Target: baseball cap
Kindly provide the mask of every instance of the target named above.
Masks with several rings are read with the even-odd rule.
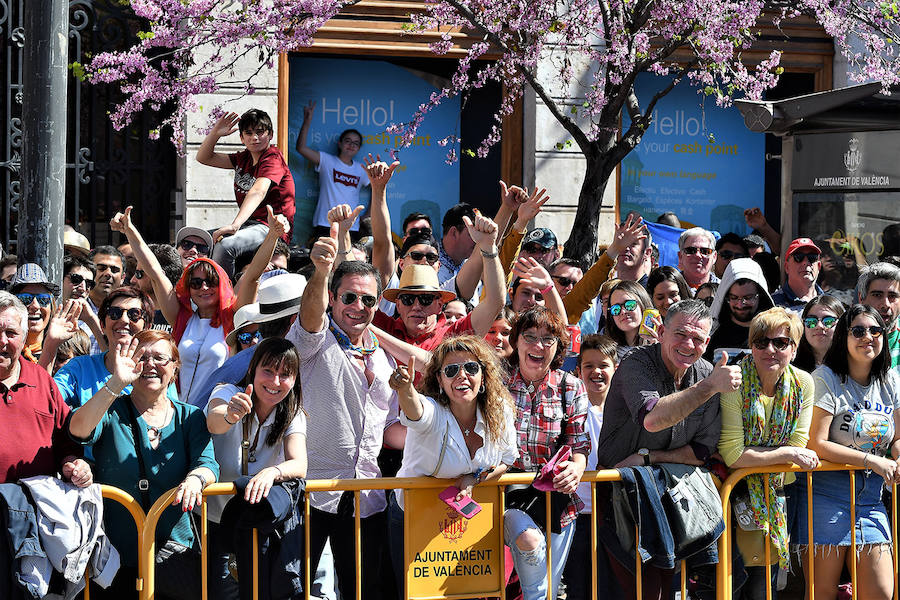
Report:
[[[546,249],[556,248],[558,244],[555,234],[549,228],[536,228],[526,235],[522,242],[523,246],[533,243],[535,243]]]
[[[785,254],[785,258],[790,257],[795,251],[806,248],[821,254],[820,248],[809,238],[803,237],[792,240]]]

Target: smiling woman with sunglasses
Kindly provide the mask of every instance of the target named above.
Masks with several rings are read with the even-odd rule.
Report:
[[[870,307],[858,304],[849,308],[839,319],[835,327],[833,343],[825,356],[824,364],[814,371],[815,397],[809,445],[823,460],[862,467],[853,480],[847,471],[815,473],[812,484],[812,516],[814,524],[814,582],[817,590],[836,590],[844,564],[852,570],[851,561],[856,560],[857,578],[854,585],[858,598],[887,599],[892,597],[894,586],[891,545],[891,526],[882,497],[884,485],[900,482],[900,409],[900,375],[891,368],[884,332],[884,323],[879,313]],[[793,539],[801,547],[801,563],[808,579],[807,498],[806,477],[798,479],[797,519]],[[849,550],[855,530],[856,556]],[[855,499],[849,489],[855,480]],[[850,519],[855,510],[855,523]]]
[[[482,340],[473,336],[456,336],[443,341],[435,348],[418,393],[413,386],[414,363],[396,368],[389,385],[396,390],[402,411],[401,422],[407,426],[406,443],[398,477],[416,477],[427,476],[456,480],[454,485],[460,489],[457,500],[472,495],[472,488],[487,479],[496,479],[518,458],[511,397],[503,384],[498,363],[493,353]],[[395,574],[401,582],[403,548],[403,499],[400,491],[395,491],[390,506],[391,531],[390,544]]]
[[[127,207],[124,213],[117,213],[110,223],[111,230],[125,234],[146,277],[150,279],[158,308],[173,328],[172,335],[177,344],[184,366],[179,375],[181,400],[194,405],[203,405],[209,400],[200,394],[205,388],[201,385],[209,374],[222,365],[228,356],[226,337],[233,329],[235,310],[254,301],[258,288],[258,280],[271,259],[278,239],[288,228],[286,217],[274,215],[271,207],[267,207],[268,231],[245,274],[247,278],[236,297],[228,276],[221,266],[209,258],[200,257],[190,263],[174,286],[165,274],[160,262],[143,239],[131,219],[132,207]]]
[[[805,371],[810,372],[823,363],[825,355],[832,344],[835,329],[838,319],[846,311],[846,306],[836,297],[829,295],[821,295],[809,301],[804,308],[801,314],[801,321],[804,326],[804,332],[798,345],[796,356],[793,362],[795,366]]]
[[[643,286],[633,281],[622,281],[613,287],[609,297],[605,333],[617,343],[617,351],[620,361],[632,348],[650,343],[639,335],[643,311],[654,308],[653,304]]]
[[[798,317],[778,306],[760,313],[751,320],[749,327],[751,354],[740,360],[741,382],[739,389],[720,395],[722,428],[718,449],[727,465],[732,469],[792,463],[808,468],[816,467],[819,463],[816,453],[806,448],[813,405],[813,383],[810,374],[791,366],[790,362],[803,330]],[[763,474],[747,476],[739,492],[747,509],[735,515],[752,523],[753,532],[741,527],[735,528],[737,543],[749,578],[743,587],[735,591],[735,598],[766,598],[766,588],[763,527],[769,527],[772,532],[772,562],[784,567],[789,564],[788,529],[783,487],[794,481],[794,474],[769,474],[769,498],[773,510],[768,515],[765,506],[766,489]],[[770,587],[775,598],[774,577]],[[777,576],[778,568],[772,567],[772,574]]]

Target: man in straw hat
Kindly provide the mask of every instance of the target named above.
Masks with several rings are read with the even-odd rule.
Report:
[[[466,217],[462,217],[469,233],[482,255],[485,290],[485,299],[465,317],[453,323],[448,323],[442,313],[443,305],[456,298],[456,294],[441,288],[437,274],[431,266],[414,264],[405,267],[400,278],[398,287],[386,289],[383,295],[385,299],[396,304],[399,317],[392,318],[380,311],[375,316],[373,324],[399,339],[427,350],[433,349],[447,336],[469,333],[482,336],[489,330],[504,301],[503,271],[498,255],[496,241],[498,233],[496,224],[489,218],[479,215],[473,221]]]

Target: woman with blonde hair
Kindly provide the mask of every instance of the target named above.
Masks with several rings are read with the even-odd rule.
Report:
[[[513,424],[513,409],[511,397],[503,383],[501,370],[495,354],[479,337],[465,335],[446,339],[436,347],[421,384],[422,395],[413,388],[414,357],[407,366],[398,366],[390,380],[391,387],[397,391],[402,414],[401,421],[408,429],[399,477],[429,476],[456,480],[455,485],[459,490],[457,501],[471,495],[473,486],[484,481],[499,478],[518,457],[516,434]],[[402,494],[395,492],[390,504],[390,546],[399,589],[402,581],[403,551],[403,511]]]

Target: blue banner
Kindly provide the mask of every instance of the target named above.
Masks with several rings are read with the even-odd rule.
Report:
[[[743,235],[750,233],[743,216],[744,209],[764,205],[764,134],[748,131],[738,108],[717,108],[714,99],[699,95],[696,87],[682,82],[656,104],[652,122],[639,144],[622,162],[620,178],[620,214],[625,215],[632,210],[639,212],[647,221],[653,221],[665,211],[673,211],[682,222],[722,232],[733,232]],[[666,85],[670,78],[643,73],[636,78],[635,90],[642,107],[647,105],[655,93]],[[630,124],[628,115],[623,115],[623,132]]]
[[[289,142],[287,150],[288,163],[295,181],[296,191],[295,241],[304,245],[310,233],[319,191],[318,176],[313,166],[295,150],[296,138],[303,121],[303,108],[312,100],[316,105],[307,141],[311,148],[337,155],[338,135],[349,127],[359,130],[363,136],[363,144],[355,159],[360,162],[370,153],[390,163],[390,150],[395,150],[401,163],[388,187],[387,196],[393,231],[399,233],[404,217],[411,212],[421,212],[430,215],[438,236],[441,219],[447,209],[459,202],[459,162],[449,165],[445,162],[447,151],[454,146],[441,146],[436,142],[450,133],[458,132],[460,105],[458,98],[445,101],[425,117],[411,148],[399,149],[401,135],[386,132],[390,125],[410,120],[418,107],[444,84],[433,75],[407,69],[384,61],[323,58],[296,55],[289,58]],[[370,189],[366,188],[360,195],[368,206]]]

